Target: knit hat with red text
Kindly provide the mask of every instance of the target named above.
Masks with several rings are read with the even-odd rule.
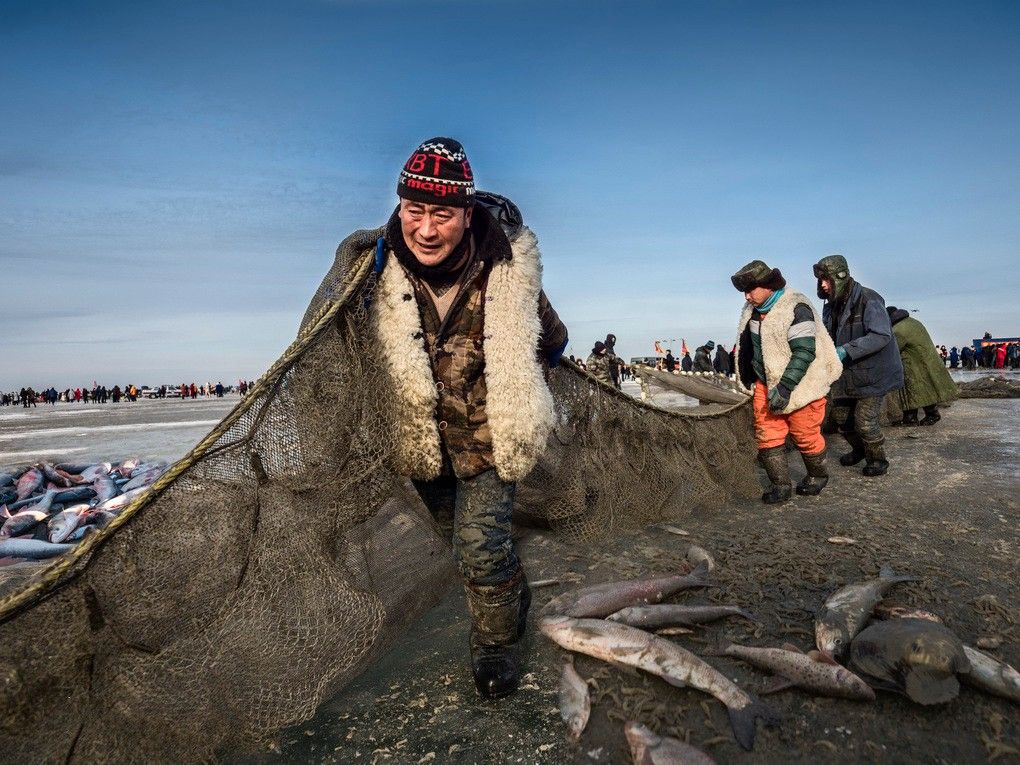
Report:
[[[474,202],[475,190],[471,168],[462,145],[454,139],[443,137],[436,137],[425,141],[413,152],[401,171],[398,182],[397,195],[404,199],[421,203],[461,207],[470,207]]]

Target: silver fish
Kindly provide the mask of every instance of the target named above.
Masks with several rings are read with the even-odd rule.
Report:
[[[45,481],[45,476],[42,471],[37,468],[32,468],[23,474],[18,480],[16,484],[17,492],[17,498],[21,500],[35,493],[38,489],[42,487]]]
[[[26,509],[13,515],[5,521],[0,529],[0,537],[6,538],[18,536],[26,533],[32,530],[40,523],[46,520],[48,516],[47,512],[30,509]]]
[[[40,560],[54,557],[72,549],[75,545],[65,544],[52,544],[48,542],[26,539],[1,539],[0,544],[0,557],[17,557]]]
[[[686,552],[685,557],[692,569],[695,569],[703,563],[706,565],[708,574],[715,569],[715,561],[709,552],[700,546],[695,545],[691,545]]]
[[[624,732],[630,748],[633,765],[715,765],[715,761],[708,755],[696,747],[671,737],[658,736],[645,726],[632,720],[625,725]]]
[[[881,567],[879,577],[862,583],[849,584],[838,590],[825,601],[823,611],[816,624],[815,630],[816,642],[818,649],[838,659],[844,659],[851,641],[864,626],[872,610],[891,586],[897,582],[914,581],[913,577],[896,575],[890,565],[886,564]]]
[[[960,686],[955,674],[970,672],[970,663],[958,638],[943,625],[928,620],[904,618],[874,623],[859,633],[851,644],[850,656],[853,668],[879,681],[879,687],[902,692],[915,702],[926,705],[948,702],[957,696]]]
[[[154,467],[134,476],[125,484],[120,488],[125,493],[137,488],[146,487],[155,481],[165,471],[165,467]]]
[[[622,609],[606,617],[609,620],[644,629],[654,629],[673,626],[688,626],[702,624],[730,616],[737,616],[756,621],[755,617],[749,612],[737,606],[728,605],[716,606],[693,606],[670,604],[655,604],[642,606],[634,606]]]
[[[167,461],[158,461],[156,462],[149,462],[140,464],[131,471],[130,477],[134,478],[148,470],[157,469],[164,472],[168,466]]]
[[[722,648],[721,653],[744,661],[760,668],[766,669],[788,682],[777,684],[776,690],[792,685],[822,695],[858,700],[875,701],[875,693],[865,681],[839,664],[826,654],[816,651],[805,654],[795,647],[788,644],[782,648],[754,647],[731,643]]]
[[[116,496],[121,492],[111,477],[107,475],[98,475],[92,483],[92,488],[94,489],[96,496],[100,503],[104,502]]]
[[[678,687],[689,686],[713,695],[727,707],[734,735],[738,743],[747,750],[753,749],[756,721],[759,717],[770,723],[778,721],[773,712],[706,662],[675,643],[629,626],[596,619],[576,619],[564,616],[549,616],[540,619],[539,628],[542,633],[565,649],[586,654],[608,662],[635,667],[655,675]]]
[[[138,458],[130,458],[132,459],[125,460],[118,464],[116,471],[119,472],[122,477],[130,477],[132,472],[142,461]]]
[[[51,543],[63,543],[79,525],[82,515],[90,509],[86,503],[63,510],[51,517],[47,523],[48,531],[48,538]]]
[[[1005,698],[1020,705],[1020,672],[1013,667],[969,646],[963,645],[963,651],[970,663],[970,672],[961,676],[964,682],[985,692]]]
[[[687,588],[717,586],[707,580],[707,566],[703,564],[689,574],[649,579],[612,582],[581,588],[561,594],[547,603],[542,610],[542,614],[557,614],[574,617],[603,617],[627,607],[640,604],[655,603],[676,592]]]
[[[89,466],[80,473],[79,478],[86,483],[92,483],[100,475],[108,475],[112,469],[112,464],[105,462]]]
[[[559,707],[560,713],[567,725],[570,738],[575,741],[579,739],[588,721],[591,707],[588,685],[578,674],[571,661],[564,662],[559,687]]]
[[[39,466],[45,476],[52,484],[61,488],[69,488],[73,485],[71,480],[63,475],[48,463],[43,463]]]
[[[129,505],[132,501],[143,493],[148,491],[148,487],[136,488],[114,497],[98,505],[95,509],[110,512],[115,512],[120,510]]]

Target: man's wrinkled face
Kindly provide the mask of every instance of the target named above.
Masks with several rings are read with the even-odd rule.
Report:
[[[745,299],[755,306],[760,306],[773,294],[773,290],[763,287],[756,287],[750,290],[744,292]]]
[[[405,243],[421,264],[427,266],[435,266],[443,262],[461,241],[470,225],[473,209],[467,208],[427,204],[401,199],[399,211],[402,232]]]

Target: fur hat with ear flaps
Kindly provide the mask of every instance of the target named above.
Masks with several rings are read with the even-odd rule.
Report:
[[[770,268],[764,261],[754,260],[741,268],[738,272],[731,276],[731,282],[736,289],[741,292],[747,292],[760,286],[774,291],[786,287],[786,282],[778,268]]]

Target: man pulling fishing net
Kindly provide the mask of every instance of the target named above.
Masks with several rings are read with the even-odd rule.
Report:
[[[511,532],[516,483],[529,473],[544,450],[554,419],[554,404],[547,382],[548,367],[556,365],[567,343],[567,331],[541,289],[541,262],[535,235],[521,224],[516,207],[499,197],[484,194],[487,204],[496,204],[507,230],[476,196],[471,168],[461,143],[439,136],[423,142],[403,166],[396,189],[400,202],[377,243],[378,288],[370,308],[384,370],[390,379],[398,431],[394,468],[412,479],[425,504],[441,524],[452,517],[453,543],[471,617],[471,662],[477,688],[484,697],[498,698],[514,691],[519,683],[519,669],[511,647],[523,634],[531,597],[524,572],[514,549]]]

